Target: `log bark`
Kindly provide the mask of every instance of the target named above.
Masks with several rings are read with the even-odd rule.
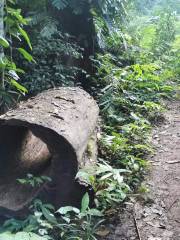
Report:
[[[74,179],[79,168],[83,168],[87,164],[92,164],[96,158],[96,129],[99,109],[96,103],[90,95],[80,88],[57,88],[59,89],[48,90],[25,102],[21,103],[17,109],[8,112],[0,117],[0,206],[15,210],[21,209],[29,203],[33,198],[38,197],[45,201],[51,202],[57,207],[69,204],[76,205],[76,199],[72,199],[76,192],[77,183]],[[34,189],[28,186],[23,186],[17,183],[16,179],[25,177],[26,173],[31,173],[35,175],[43,175],[50,176],[52,181]],[[92,152],[87,151],[88,143],[93,146]],[[77,192],[78,197],[81,195]]]

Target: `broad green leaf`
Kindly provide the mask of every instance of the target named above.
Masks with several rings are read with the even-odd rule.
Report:
[[[19,26],[19,31],[22,36],[23,36],[27,43],[30,49],[32,50],[32,46],[28,35],[26,31],[20,27]]]
[[[10,81],[11,85],[12,85],[19,91],[22,93],[27,93],[28,91],[28,90],[16,81],[13,79]]]
[[[81,204],[81,212],[84,212],[88,209],[90,200],[89,197],[88,193],[87,193],[83,196]]]
[[[41,176],[41,178],[45,181],[51,182],[52,180],[50,177],[46,176]]]
[[[41,209],[44,216],[50,223],[52,223],[56,224],[57,222],[57,221],[54,215],[52,214],[51,213],[48,209],[42,206]]]
[[[110,173],[103,175],[100,179],[101,181],[111,177],[113,174],[111,171]]]
[[[17,181],[21,184],[25,184],[26,183],[26,179],[17,179]]]
[[[55,212],[55,209],[53,205],[49,204],[44,204],[44,208],[45,206],[46,208]]]
[[[8,0],[10,3],[14,5],[15,4],[15,0]]]
[[[9,43],[4,37],[0,36],[0,45],[4,47],[4,48],[8,48],[9,47]]]
[[[103,216],[102,212],[94,208],[92,210],[91,208],[88,212],[89,215],[96,216],[100,217]]]
[[[0,60],[0,68],[5,68],[6,67],[6,63],[2,57]]]
[[[80,213],[80,210],[77,208],[71,206],[67,206],[65,207],[61,207],[61,208],[57,210],[57,212],[63,215],[65,215],[69,212],[74,212],[78,214]]]
[[[33,58],[31,54],[29,54],[26,50],[22,48],[18,48],[18,50],[22,55],[24,58],[30,62],[33,62],[31,61],[36,62]]]
[[[71,219],[70,218],[65,216],[61,216],[61,217],[65,222],[70,223],[71,221]]]

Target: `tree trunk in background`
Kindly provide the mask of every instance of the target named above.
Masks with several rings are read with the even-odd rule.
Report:
[[[83,9],[82,14],[74,14],[70,8],[65,9],[62,11],[55,11],[54,14],[59,21],[59,22],[62,26],[64,30],[64,32],[66,32],[70,33],[70,35],[74,36],[78,45],[84,49],[83,55],[83,59],[79,60],[77,67],[81,68],[87,72],[87,75],[93,75],[95,72],[92,62],[90,59],[90,56],[93,56],[96,50],[97,46],[97,42],[95,28],[93,20],[93,17],[90,11],[91,6],[88,2],[88,0]],[[90,80],[86,78],[86,74],[82,73],[78,76],[78,79],[81,83],[83,88],[87,91],[88,91],[91,84]]]

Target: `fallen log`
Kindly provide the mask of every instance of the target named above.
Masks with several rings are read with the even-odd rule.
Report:
[[[83,168],[87,164],[92,164],[96,159],[96,129],[98,117],[98,106],[91,96],[83,90],[79,88],[58,88],[41,93],[25,102],[20,103],[18,108],[10,111],[0,117],[0,207],[16,211],[23,209],[33,199],[37,197],[53,204],[57,207],[65,205],[76,205],[77,199],[79,200],[80,196],[75,177],[79,168]],[[52,181],[38,187],[32,188],[31,186],[18,183],[17,179],[24,178],[28,172],[36,176],[49,176]],[[91,153],[88,149],[91,144]]]

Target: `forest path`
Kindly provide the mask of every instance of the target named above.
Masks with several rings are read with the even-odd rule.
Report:
[[[153,138],[153,143],[156,149],[156,152],[152,159],[152,165],[151,170],[147,178],[146,183],[150,190],[150,194],[152,199],[152,203],[148,205],[147,204],[143,206],[140,202],[136,203],[134,207],[136,222],[140,237],[141,240],[180,240],[180,101],[167,102],[168,110],[165,115],[166,121],[161,127],[154,129]]]
[[[165,122],[160,126],[153,129],[153,143],[155,147],[155,154],[151,159],[151,168],[147,175],[145,182],[150,191],[145,202],[140,200],[135,202],[132,206],[128,204],[124,211],[119,213],[118,220],[117,216],[114,225],[117,225],[111,227],[113,233],[108,236],[107,240],[180,240],[180,101],[167,102],[167,111],[165,114]]]

